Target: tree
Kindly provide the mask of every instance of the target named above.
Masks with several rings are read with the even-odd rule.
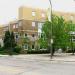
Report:
[[[48,48],[47,41],[44,34],[42,33],[40,38],[39,38],[38,42],[40,46],[40,48],[46,48],[44,49]]]
[[[16,45],[14,34],[12,31],[10,36],[11,42],[11,48],[14,48]]]
[[[75,50],[74,52],[75,46],[75,42],[72,40],[75,39],[75,32],[74,34],[75,30],[75,25],[74,22],[73,24],[71,20],[68,24],[68,28],[70,32],[69,31],[70,39],[70,47],[73,54],[74,55]]]
[[[12,46],[11,45],[10,33],[11,32],[7,31],[5,32],[4,41],[4,46],[7,50],[8,49]]]
[[[51,35],[51,22],[47,21],[46,21],[43,26],[42,29],[43,37],[45,42],[47,42],[47,46],[50,47],[50,43]]]
[[[66,23],[65,20],[61,17],[56,16],[52,16],[52,22],[46,21],[43,26],[42,28],[42,32],[44,35],[46,42],[47,40],[47,44],[50,48],[51,42],[50,43],[51,37],[51,24],[52,26],[52,34],[53,42],[52,47],[53,45],[52,56],[54,54],[55,48],[60,48],[65,49],[69,44],[69,29],[66,29],[69,27],[65,25],[67,25],[67,21]]]
[[[16,45],[15,38],[14,37],[14,33],[12,31],[11,33],[8,31],[5,32],[4,41],[4,45],[5,49],[10,49],[11,47],[11,49],[15,47]]]
[[[53,22],[52,23],[53,27],[53,31],[54,41],[54,46],[57,48],[63,48],[61,49],[65,50],[67,46],[68,46],[70,41],[69,40],[69,30],[67,30],[68,28],[67,22],[65,22],[65,20],[61,17],[56,17],[58,16],[54,17],[53,18]]]

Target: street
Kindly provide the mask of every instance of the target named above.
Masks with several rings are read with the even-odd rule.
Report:
[[[0,56],[0,75],[75,75],[75,62],[70,62],[56,61],[50,61],[50,57],[47,55],[16,55],[12,56]]]

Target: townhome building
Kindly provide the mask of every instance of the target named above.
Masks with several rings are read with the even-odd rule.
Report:
[[[15,39],[16,43],[22,47],[26,50],[28,50],[29,46],[32,50],[33,48],[34,50],[37,45],[38,38],[41,37],[42,29],[41,31],[42,27],[42,26],[47,19],[47,10],[45,9],[41,9],[37,8],[25,7],[23,6],[19,8],[18,15],[18,20],[10,22],[9,22],[7,26],[0,27],[0,38],[3,39],[5,32],[5,31],[10,30],[8,31],[13,31],[15,35]],[[70,21],[70,20],[75,23],[75,14],[73,13],[69,13],[61,12],[53,11],[53,14],[58,16],[62,16],[66,21]]]
[[[39,36],[41,36],[41,29],[43,24],[46,20],[47,16],[46,18],[46,11],[42,9],[38,9],[26,7],[20,7],[19,10],[19,17],[18,15],[19,19],[16,21],[10,22],[8,26],[9,26],[9,31],[13,31],[15,35],[15,39],[17,43],[21,46],[22,46],[26,49],[28,49],[29,46],[31,49],[35,49],[35,48],[37,44],[37,42],[35,41],[37,41]],[[26,43],[27,39],[29,39],[28,43],[27,41]]]

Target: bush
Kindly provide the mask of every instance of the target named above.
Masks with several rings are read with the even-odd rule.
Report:
[[[5,51],[4,47],[0,47],[0,54],[6,54]]]
[[[40,50],[39,46],[36,46],[35,49],[36,51]]]
[[[4,51],[4,47],[0,47],[0,51]]]
[[[13,52],[10,50],[4,49],[0,49],[0,54],[6,55],[7,54],[12,55]]]
[[[21,47],[20,46],[16,46],[13,50],[13,52],[20,53],[21,49]]]
[[[28,49],[27,54],[43,54],[50,53],[50,51],[48,50],[29,50]]]
[[[69,50],[67,51],[65,52],[67,53],[73,53],[73,50]],[[75,54],[75,49],[74,52]]]
[[[12,49],[7,49],[3,47],[0,47],[0,54],[7,55],[14,55],[15,53],[15,55],[19,53],[20,51],[20,46],[19,48],[17,47],[16,47],[11,50]]]

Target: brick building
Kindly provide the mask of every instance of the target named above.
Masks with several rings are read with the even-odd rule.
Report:
[[[47,17],[47,11],[44,9],[33,8],[27,7],[20,7],[19,10],[18,20],[16,21],[10,22],[7,26],[1,27],[0,28],[0,38],[2,39],[4,35],[6,30],[13,31],[15,35],[15,39],[18,44],[26,49],[28,49],[28,45],[30,45],[31,49],[35,49],[36,44],[37,46],[37,41],[39,37],[40,35],[41,37],[41,29],[44,22],[46,21]],[[58,12],[53,11],[53,15],[54,14],[58,16],[62,16],[66,21],[71,20],[74,22],[75,22],[75,14],[74,13],[70,13]],[[25,43],[24,40],[25,42],[24,37],[26,40],[29,39],[29,41]]]

